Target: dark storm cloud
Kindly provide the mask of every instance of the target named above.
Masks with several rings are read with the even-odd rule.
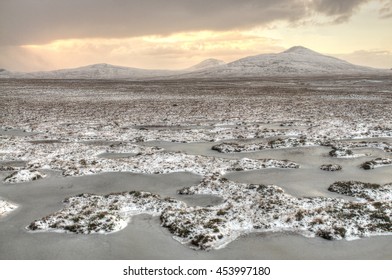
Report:
[[[391,18],[392,16],[392,1],[390,0],[386,1],[385,1],[383,8],[380,11],[381,17],[384,18]]]
[[[237,28],[244,28],[268,23],[277,20],[282,20],[293,22],[302,20],[315,13],[324,14],[340,21],[349,18],[358,6],[368,0],[348,0],[342,1],[326,0],[186,0],[0,0],[0,44],[5,45],[30,44],[42,43],[57,39],[96,37],[127,37],[151,34],[165,34],[183,31],[210,30],[227,30]]]
[[[330,16],[335,17],[335,22],[342,22],[348,20],[351,16],[358,8],[362,4],[371,1],[369,0],[343,0],[345,1],[337,0],[313,0],[313,6],[316,11],[324,14]]]
[[[328,15],[340,15],[349,14],[353,12],[359,5],[365,2],[369,2],[371,0],[345,0],[343,1],[339,0],[314,0],[313,2],[313,6],[314,6],[316,10],[324,13]]]

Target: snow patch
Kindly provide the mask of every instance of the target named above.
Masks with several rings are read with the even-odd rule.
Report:
[[[9,183],[20,183],[32,181],[44,178],[46,177],[46,175],[36,170],[24,170],[15,171],[4,179],[4,182]]]
[[[376,158],[376,159],[369,161],[365,162],[360,166],[364,169],[367,170],[376,168],[380,167],[391,166],[392,164],[392,159],[388,158]]]
[[[17,207],[17,205],[11,203],[4,200],[0,199],[0,217],[7,215],[10,212],[16,209]]]

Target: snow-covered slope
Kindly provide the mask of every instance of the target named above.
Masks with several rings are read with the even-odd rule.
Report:
[[[187,69],[189,71],[195,71],[207,69],[215,67],[224,65],[226,64],[224,61],[216,59],[211,58],[203,61]]]
[[[150,70],[127,67],[117,66],[112,65],[102,63],[104,64],[97,64],[71,69],[64,69],[51,71],[47,71],[27,73],[15,73],[17,78],[33,78],[56,79],[120,79],[145,78],[165,76],[169,75],[178,74],[178,71],[162,70]]]
[[[295,46],[283,52],[275,54],[264,54],[246,57],[230,63],[214,68],[195,72],[187,75],[195,77],[247,77],[270,76],[292,76],[315,75],[351,74],[356,74],[387,73],[387,71],[368,67],[354,65],[339,59],[321,54],[300,46]]]

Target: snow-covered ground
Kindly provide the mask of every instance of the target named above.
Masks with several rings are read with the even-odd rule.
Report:
[[[16,171],[7,176],[4,180],[4,182],[9,183],[20,183],[38,180],[46,177],[46,175],[36,170],[18,170],[20,171]]]
[[[370,201],[392,201],[392,184],[383,185],[366,183],[354,181],[348,181],[346,182],[337,182],[333,184],[329,187],[329,191],[335,192],[341,194],[354,197],[363,198]]]
[[[365,154],[358,154],[353,152],[352,150],[344,148],[342,149],[337,149],[333,147],[334,149],[331,151],[330,151],[329,155],[333,157],[340,158],[352,158],[363,157],[367,155]]]
[[[320,166],[320,169],[326,171],[337,171],[342,170],[342,166],[338,164],[324,164]]]
[[[271,140],[267,142],[265,141],[261,143],[255,143],[243,144],[226,142],[213,146],[212,149],[223,153],[244,152],[261,151],[259,150],[277,149],[299,147],[309,147],[318,145],[322,145],[320,141],[309,141],[304,138],[295,138],[289,137],[291,138],[282,139],[278,138],[278,139]]]
[[[373,169],[379,167],[383,167],[392,165],[392,159],[390,158],[376,158],[376,159],[369,161],[365,162],[360,166],[366,170]]]
[[[28,229],[34,231],[54,231],[71,232],[84,234],[101,233],[111,233],[125,228],[131,216],[142,214],[147,214],[155,216],[160,215],[161,212],[168,207],[175,208],[185,207],[184,203],[167,198],[163,199],[157,195],[146,192],[128,192],[124,193],[119,193],[103,196],[88,194],[82,194],[75,197],[67,198],[64,202],[67,207],[60,211],[29,224]]]
[[[1,160],[22,160],[26,161],[26,169],[20,168],[5,178],[4,181],[8,183],[15,183],[36,180],[46,176],[37,170],[44,169],[49,169],[61,171],[64,176],[77,176],[88,175],[106,172],[129,172],[151,174],[164,174],[176,172],[189,172],[204,176],[210,174],[217,172],[223,174],[233,171],[242,171],[255,170],[267,168],[299,168],[299,165],[294,162],[285,160],[263,159],[257,160],[244,158],[236,160],[195,155],[189,155],[179,152],[174,153],[165,152],[161,149],[156,147],[146,147],[133,144],[127,145],[121,145],[119,144],[115,147],[108,147],[104,145],[88,145],[81,143],[65,143],[35,144],[20,142],[10,142],[8,147],[5,142],[1,151],[5,154],[0,157]],[[113,159],[99,157],[103,153],[110,153],[115,151],[118,152],[134,153],[136,155],[128,157]]]
[[[17,205],[11,203],[4,200],[0,198],[0,219],[3,216],[7,215],[10,212],[16,209],[17,207]]]
[[[323,197],[304,198],[292,196],[276,185],[246,184],[225,179],[225,174],[238,171],[253,171],[268,168],[289,168],[294,171],[304,165],[290,159],[290,151],[313,146],[325,146],[332,150],[328,156],[328,149],[312,171],[319,172],[320,165],[325,163],[323,170],[338,170],[337,162],[357,161],[357,172],[376,172],[387,168],[366,171],[360,168],[359,156],[366,156],[366,164],[373,167],[390,165],[392,126],[392,99],[384,90],[392,86],[390,78],[374,85],[360,78],[351,78],[346,80],[259,80],[239,81],[137,82],[89,81],[1,80],[0,95],[1,128],[0,133],[0,169],[5,188],[24,186],[4,184],[40,179],[35,185],[48,180],[45,175],[47,169],[60,171],[63,176],[81,176],[106,172],[129,172],[149,174],[164,174],[176,172],[191,172],[203,177],[200,184],[180,190],[181,195],[216,195],[224,201],[217,206],[203,207],[192,207],[180,201],[146,192],[123,192],[105,195],[83,193],[65,200],[63,209],[37,220],[27,227],[33,231],[54,231],[84,233],[108,233],[124,229],[132,216],[142,213],[160,217],[163,226],[167,228],[179,242],[200,249],[221,248],[241,235],[254,232],[289,231],[309,237],[318,236],[328,239],[349,239],[391,233],[391,185],[373,185],[366,182],[337,182],[329,189],[337,195],[350,195],[350,199]],[[208,155],[198,155],[197,145],[200,141],[210,149]],[[267,151],[268,157],[240,154]],[[171,142],[174,151],[165,150],[160,143]],[[194,149],[191,154],[181,149],[180,145],[188,145]],[[340,172],[322,173],[327,176],[344,173],[344,169]],[[365,98],[343,98],[354,94]],[[322,98],[333,95],[339,98]],[[155,141],[152,146],[145,141]],[[272,156],[280,153],[279,159]]]

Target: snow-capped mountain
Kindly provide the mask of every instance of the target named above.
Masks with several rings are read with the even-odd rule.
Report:
[[[65,69],[49,71],[45,71],[25,73],[13,73],[4,70],[4,74],[0,73],[0,77],[8,78],[9,76],[15,78],[23,78],[56,79],[133,79],[156,78],[160,78],[172,76],[177,76],[186,73],[203,70],[218,66],[225,64],[225,62],[215,59],[207,59],[189,68],[182,70],[151,70],[105,64],[106,63],[90,65],[71,69]]]
[[[225,65],[226,63],[224,61],[212,58],[208,59],[207,59],[191,67],[186,69],[186,70],[191,71],[195,71],[207,69],[219,66]]]
[[[97,64],[71,69],[66,69],[51,71],[24,73],[10,72],[3,69],[0,72],[0,78],[29,78],[52,79],[127,79],[131,80],[154,79],[208,78],[256,77],[323,75],[345,75],[368,74],[390,74],[388,70],[374,68],[355,65],[340,59],[321,54],[301,46],[295,46],[283,52],[274,54],[264,54],[247,57],[228,63],[215,59],[208,59],[187,69],[181,70],[150,70],[135,68],[110,65],[111,64]]]
[[[170,75],[177,74],[179,73],[175,71],[165,70],[150,70],[135,68],[128,67],[118,66],[102,63],[103,64],[97,64],[70,69],[65,69],[50,71],[46,71],[26,73],[13,73],[17,76],[15,77],[24,78],[57,79],[128,79],[126,78],[132,79],[145,78],[165,76]]]
[[[299,46],[295,46],[283,52],[275,54],[264,54],[246,57],[230,63],[208,70],[198,71],[190,74],[187,76],[202,77],[251,77],[274,76],[293,76],[316,75],[351,74],[384,73],[384,70],[361,66],[354,65],[343,60],[321,54],[306,48]]]

